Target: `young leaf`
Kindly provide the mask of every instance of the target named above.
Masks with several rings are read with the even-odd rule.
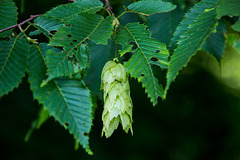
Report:
[[[225,15],[232,16],[240,16],[240,1],[238,0],[218,0],[220,1],[218,6],[217,9],[217,18],[219,19],[223,16],[227,16]]]
[[[191,57],[199,50],[206,39],[212,32],[215,29],[216,25],[216,10],[213,8],[205,8],[205,12],[201,14],[200,15],[199,17],[195,18],[191,24],[187,27],[187,31],[181,36],[180,35],[180,39],[178,42],[178,46],[175,51],[171,57],[169,64],[169,67],[167,75],[167,85],[165,89],[165,93],[164,97],[165,97],[171,83],[176,77],[178,74],[179,70],[180,70],[185,66],[186,66]],[[186,19],[188,19],[191,17],[186,17]],[[188,20],[183,20],[183,21],[187,21]],[[190,10],[193,11],[194,9]],[[204,5],[207,6],[209,5]]]
[[[169,2],[165,2],[161,0],[143,0],[131,4],[127,7],[128,9],[134,11],[139,14],[145,15],[149,15],[153,14],[158,13],[168,12],[176,8],[177,7]]]
[[[14,3],[13,0],[1,0],[0,3],[0,30],[4,29],[10,26],[18,24],[17,23],[17,14],[18,16],[17,8]],[[11,33],[12,29],[9,30],[5,31],[1,33],[0,32],[0,37],[6,37],[10,36],[12,32]]]
[[[92,105],[91,101],[90,92],[86,86],[83,81],[79,80],[63,79],[53,80],[43,87],[40,87],[41,83],[46,77],[46,72],[47,68],[46,63],[44,59],[44,52],[48,50],[48,47],[42,45],[38,46],[34,45],[31,48],[30,56],[28,66],[28,70],[30,87],[33,93],[34,98],[38,100],[39,103],[43,105],[44,109],[48,110],[50,115],[54,117],[65,129],[67,129],[89,154],[93,154],[92,153],[89,147],[89,136],[90,130],[92,123],[92,114],[91,116],[92,109]]]
[[[225,45],[225,41],[224,34],[226,30],[226,25],[224,23],[220,22],[218,22],[218,26],[216,28],[216,33],[212,33],[206,40],[202,47],[202,51],[203,50],[212,55],[216,58],[218,62],[220,62],[223,56]]]
[[[80,13],[90,13],[94,14],[95,13],[103,8],[103,4],[101,1],[95,0],[80,0],[76,1],[72,2],[74,3],[70,3],[58,6],[49,11],[45,14],[43,16],[39,17],[34,20],[34,26],[40,31],[48,37],[50,38],[51,33],[49,32],[51,31],[59,29],[63,24],[66,21],[70,19],[76,15]]]
[[[10,39],[10,41],[0,41],[0,97],[6,94],[11,91],[16,87],[18,86],[25,74],[26,67],[27,63],[27,59],[29,52],[29,45],[25,37],[21,38],[22,33],[14,39]]]
[[[201,14],[205,12],[206,9],[209,9],[214,7],[218,1],[219,0],[202,0],[202,1],[198,3],[193,7],[191,8],[189,12],[185,14],[184,18],[180,24],[178,26],[175,32],[174,33],[173,37],[170,43],[170,48],[174,49],[175,48],[177,47],[177,42],[181,39],[181,35],[182,35],[189,30],[188,29],[189,25],[193,23],[194,19],[195,19],[201,15]]]
[[[142,84],[148,94],[153,105],[156,105],[158,97],[163,97],[163,89],[160,85],[157,79],[154,75],[151,66],[151,62],[157,63],[160,67],[166,68],[168,65],[168,58],[169,54],[167,49],[165,45],[158,41],[152,38],[150,31],[146,29],[147,26],[137,23],[129,23],[125,26],[120,26],[117,33],[116,42],[122,45],[123,49],[124,48],[129,45],[130,41],[136,43],[137,47],[136,51],[133,55],[129,60],[129,61],[124,64],[126,68],[128,73],[133,77],[138,79]],[[152,61],[152,58],[156,58],[158,61]]]

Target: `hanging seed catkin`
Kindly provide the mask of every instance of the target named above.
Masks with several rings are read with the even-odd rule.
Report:
[[[130,129],[132,134],[133,134],[132,125],[132,112],[133,108],[132,101],[130,95],[130,88],[128,79],[128,75],[125,68],[122,64],[114,62],[115,61],[108,61],[105,65],[102,71],[101,79],[102,79],[101,83],[101,87],[104,91],[104,109],[102,115],[103,126],[102,133],[102,137],[105,132],[105,134],[106,138],[110,137],[112,134],[114,130],[118,128],[119,122],[122,124],[123,129],[127,134],[129,129]]]

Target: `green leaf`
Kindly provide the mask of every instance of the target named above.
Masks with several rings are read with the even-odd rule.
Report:
[[[224,34],[226,30],[226,25],[224,23],[220,22],[216,28],[216,33],[212,33],[206,40],[202,47],[202,51],[203,50],[212,55],[220,62],[223,56],[225,47],[225,39]]]
[[[65,129],[67,129],[89,154],[93,154],[92,153],[89,147],[89,135],[92,123],[92,116],[91,114],[92,110],[92,106],[90,92],[82,80],[63,79],[53,80],[43,87],[40,87],[41,83],[46,77],[46,72],[47,68],[46,63],[44,59],[44,52],[48,50],[48,47],[41,45],[40,46],[32,45],[31,49],[28,67],[28,70],[30,87],[33,93],[34,98],[38,100],[39,103],[43,105],[44,109],[48,110],[50,115],[54,117]]]
[[[152,15],[148,17],[148,23],[149,29],[152,33],[152,37],[157,39],[162,42],[168,45],[169,45],[170,42],[173,34],[179,23],[182,19],[183,15],[184,15],[185,11],[181,9],[181,7],[180,6],[171,12],[158,14]]]
[[[223,16],[240,16],[240,1],[238,0],[220,0],[219,4],[217,8],[217,18],[219,19]]]
[[[41,86],[42,86],[46,85],[49,81],[57,77],[67,76],[71,76],[74,74],[79,72],[89,66],[88,58],[89,52],[86,45],[82,44],[81,46],[78,45],[75,50],[72,51],[73,55],[72,54],[68,54],[65,52],[60,50],[52,49],[48,50],[46,54],[46,63],[48,67],[47,74],[49,77],[46,79],[48,80],[44,80]]]
[[[165,2],[161,0],[143,0],[131,4],[127,7],[128,9],[134,11],[139,14],[147,15],[156,14],[154,13],[159,13],[168,12],[176,8],[177,7],[169,2]]]
[[[46,13],[45,16],[52,17],[57,18],[55,19],[63,20],[63,21],[67,20],[76,15],[80,13],[86,13],[95,14],[95,13],[103,8],[103,4],[101,1],[97,0],[77,0],[79,1],[75,1],[72,3],[65,4],[54,8]]]
[[[49,118],[49,114],[48,110],[44,110],[42,107],[39,114],[39,117],[31,123],[31,126],[26,135],[24,140],[26,141],[24,142],[28,142],[32,134],[35,129],[40,129],[40,127],[41,127],[43,123],[45,123],[48,118]]]
[[[54,35],[49,31],[55,31],[59,29],[59,28],[63,26],[63,22],[62,21],[52,17],[42,16],[34,20],[33,26],[37,28],[40,32],[35,33],[35,35],[40,34],[38,33],[42,33],[47,37],[49,38]],[[31,32],[33,36],[34,33],[32,32]]]
[[[240,20],[238,20],[232,27],[233,29],[239,32],[240,32]]]
[[[16,25],[17,23],[17,15],[18,15],[17,11],[17,7],[16,7],[14,2],[11,0],[1,0],[0,3],[0,30],[4,29],[13,25]],[[0,37],[7,37],[11,35],[12,33],[12,29],[5,31],[1,33],[0,32]]]
[[[10,41],[0,41],[0,97],[8,93],[18,86],[25,74],[27,62],[27,58],[29,53],[29,46],[27,41],[25,37],[21,38],[22,34],[13,39],[10,39]]]
[[[53,46],[59,46],[64,47],[65,51],[69,52],[74,49],[77,45],[79,45],[88,39],[94,40],[93,41],[97,44],[102,44],[107,45],[108,41],[112,34],[113,27],[112,26],[112,22],[113,18],[109,15],[105,20],[102,16],[95,14],[93,14],[81,13],[71,19],[67,25],[59,29],[58,31],[53,37],[49,43]]]
[[[205,8],[205,12],[201,14],[200,15],[199,17],[195,18],[191,24],[187,27],[187,31],[180,36],[180,40],[178,42],[178,46],[175,51],[171,57],[169,65],[169,67],[167,75],[167,85],[165,89],[165,93],[164,97],[165,97],[171,83],[176,77],[181,69],[186,66],[189,61],[194,54],[199,50],[206,39],[215,29],[216,25],[216,11],[212,6],[205,2],[205,7],[211,7],[209,8]],[[190,21],[192,20],[191,17],[187,16],[183,22],[190,18],[189,22]],[[198,11],[195,9],[191,9],[191,12],[196,11]],[[199,5],[194,6],[199,8]]]
[[[216,2],[217,4],[218,0],[202,0],[202,1],[198,3],[193,7],[190,10],[190,11],[185,14],[184,18],[180,24],[178,26],[175,32],[174,33],[173,37],[170,43],[170,48],[174,49],[175,48],[177,47],[177,42],[181,39],[181,35],[185,34],[188,30],[189,25],[193,23],[195,18],[197,18],[207,10],[205,9],[210,9],[216,6]]]
[[[120,26],[117,33],[116,42],[122,45],[123,49],[130,44],[129,43],[133,42],[137,45],[137,49],[133,55],[125,65],[128,73],[133,77],[138,79],[142,84],[148,94],[153,105],[156,105],[158,97],[163,97],[163,89],[160,85],[157,79],[154,75],[151,66],[151,62],[153,58],[157,59],[157,61],[153,61],[164,68],[168,67],[168,58],[169,54],[167,49],[165,45],[158,41],[152,38],[150,31],[146,28],[147,26],[141,24],[135,23],[129,23],[125,26]]]
[[[52,31],[57,30],[67,21],[73,17],[80,13],[90,13],[94,14],[95,13],[103,8],[103,3],[97,0],[79,0],[72,3],[70,3],[58,6],[49,11],[45,14],[43,16],[39,17],[34,20],[34,26],[45,35],[46,35],[49,39],[51,34],[51,36],[53,35],[49,32]]]

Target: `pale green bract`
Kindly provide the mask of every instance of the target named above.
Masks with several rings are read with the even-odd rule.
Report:
[[[105,65],[102,71],[101,79],[102,79],[101,85],[101,89],[105,90],[104,91],[104,109],[102,115],[103,126],[102,133],[102,137],[105,132],[105,134],[106,138],[110,137],[112,134],[114,130],[118,128],[119,122],[122,124],[123,129],[127,134],[129,129],[130,129],[132,134],[133,134],[132,125],[132,112],[133,106],[132,101],[130,95],[130,88],[128,79],[128,75],[125,68],[122,64],[114,62],[115,61],[108,61]]]

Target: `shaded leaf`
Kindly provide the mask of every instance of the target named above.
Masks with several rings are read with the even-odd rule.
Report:
[[[178,42],[178,46],[175,51],[171,57],[169,65],[169,67],[167,75],[167,85],[165,89],[165,97],[171,83],[176,77],[181,69],[186,66],[192,56],[200,49],[202,45],[205,41],[207,37],[211,34],[214,29],[215,31],[216,23],[216,11],[213,7],[212,5],[207,5],[207,3],[204,4],[205,8],[206,6],[204,13],[200,14],[200,16],[194,19],[192,23],[187,27],[187,31],[181,35],[179,40]],[[193,20],[192,19],[192,18],[188,16],[183,21],[183,22],[188,20],[187,19]],[[191,9],[191,12],[196,11],[198,11],[195,9]],[[199,5],[194,6],[199,8]],[[210,4],[212,4],[212,0]],[[181,26],[182,28],[182,24],[180,24]]]
[[[92,109],[92,105],[91,101],[90,92],[86,86],[83,81],[79,80],[63,79],[53,80],[43,87],[40,87],[41,83],[46,77],[46,72],[47,68],[42,51],[46,51],[48,47],[41,45],[40,46],[32,45],[31,49],[28,67],[28,70],[30,87],[33,93],[34,98],[37,99],[39,103],[43,105],[44,109],[48,110],[50,115],[54,117],[65,129],[67,129],[89,154],[93,154],[92,153],[89,147],[89,139],[88,135],[92,124],[92,114],[91,116]]]
[[[194,19],[198,18],[201,14],[205,12],[206,9],[209,9],[215,7],[218,0],[202,0],[202,1],[198,3],[193,7],[190,10],[190,11],[185,14],[184,18],[178,26],[175,32],[174,33],[173,37],[170,43],[170,47],[173,49],[177,47],[177,42],[181,39],[181,35],[184,35],[188,30],[189,25],[193,23],[194,21]]]
[[[123,65],[126,67],[127,71],[132,77],[137,78],[139,82],[142,82],[142,84],[148,94],[148,96],[153,104],[156,105],[158,97],[163,97],[163,89],[160,85],[157,79],[154,75],[152,70],[151,65],[152,58],[156,58],[158,60],[154,62],[157,63],[162,67],[165,68],[168,66],[168,58],[169,54],[167,49],[165,45],[158,41],[152,38],[150,31],[146,29],[147,26],[137,23],[129,23],[125,26],[120,26],[117,33],[116,42],[122,45],[123,49],[130,44],[129,43],[133,42],[137,45],[137,49],[130,59]]]
[[[169,45],[170,41],[175,30],[177,26],[182,19],[183,16],[185,12],[179,7],[176,8],[176,9],[170,12],[152,15],[148,17],[148,23],[149,29],[152,33],[152,37],[157,39],[166,44]]]
[[[219,21],[219,25],[216,28],[216,33],[212,33],[206,40],[202,47],[202,51],[203,50],[212,55],[220,62],[223,56],[224,52],[225,45],[225,41],[224,34],[226,30],[226,25],[220,22]]]
[[[169,2],[165,2],[161,0],[143,0],[141,1],[137,1],[139,2],[132,3],[127,7],[128,9],[136,12],[140,14],[147,15],[149,15],[157,13],[168,12],[176,8],[177,7]]]
[[[232,27],[233,29],[239,32],[240,32],[240,20],[238,20]]]
[[[218,6],[217,9],[217,18],[221,18],[223,16],[240,16],[240,1],[238,0],[218,0],[220,1]]]
[[[11,91],[18,86],[25,74],[27,62],[27,58],[29,53],[29,45],[25,37],[21,38],[22,34],[11,40],[9,41],[0,41],[0,97],[6,94]]]
[[[4,29],[13,25],[16,25],[17,23],[17,14],[18,16],[17,7],[16,8],[15,3],[11,0],[1,0],[0,3],[0,30]],[[6,37],[10,36],[12,32],[11,33],[12,29],[9,30],[5,31],[1,33],[0,32],[0,37]]]

